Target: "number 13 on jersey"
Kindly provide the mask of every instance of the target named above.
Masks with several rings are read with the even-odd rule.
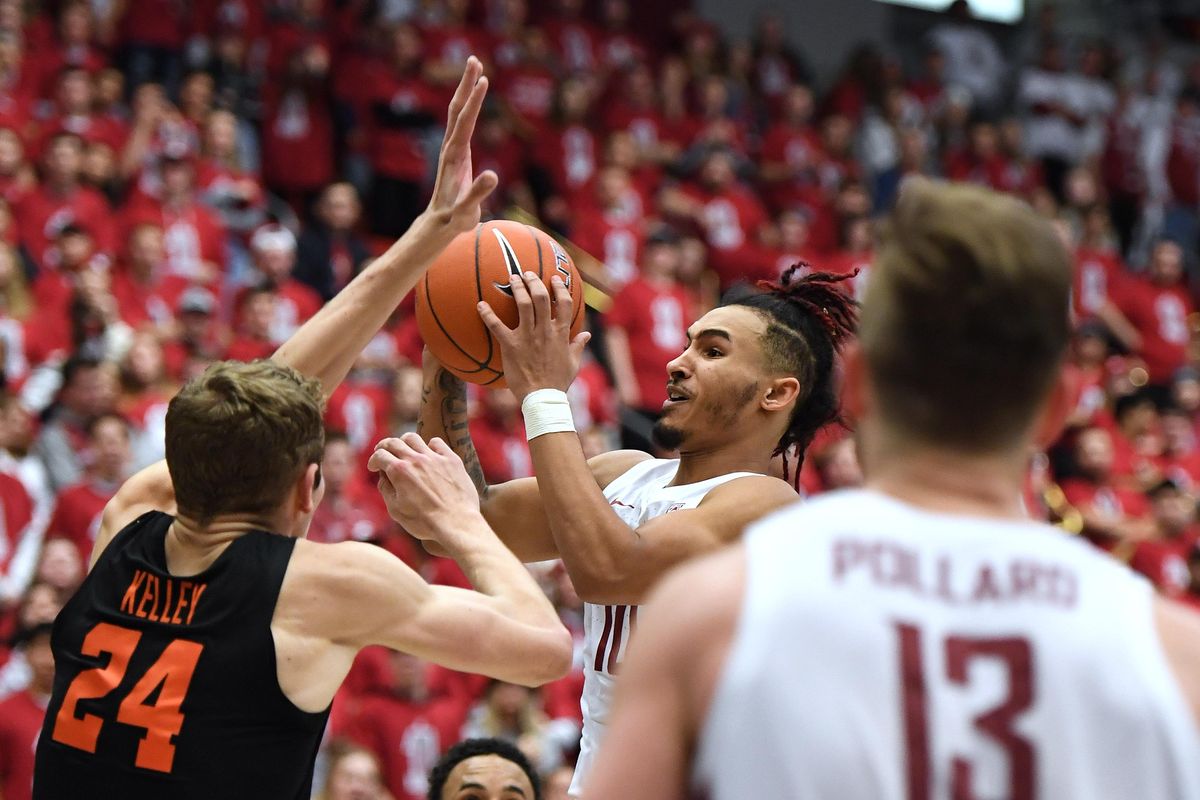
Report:
[[[930,745],[928,683],[944,676],[951,684],[965,689],[970,684],[970,665],[977,660],[989,660],[1002,666],[1007,676],[1007,688],[1002,702],[974,717],[972,723],[975,730],[990,740],[1006,758],[1007,790],[999,795],[1013,800],[1034,800],[1036,796],[1036,754],[1032,743],[1014,729],[1019,717],[1031,707],[1034,697],[1032,649],[1027,639],[1019,637],[986,638],[950,636],[943,639],[930,665],[923,662],[923,636],[920,627],[899,621],[895,624],[899,648],[900,683],[906,757],[907,800],[931,800],[935,795],[930,784],[934,771]],[[977,800],[974,785],[975,768],[971,759],[953,753],[949,771],[951,783],[949,796],[957,800]]]

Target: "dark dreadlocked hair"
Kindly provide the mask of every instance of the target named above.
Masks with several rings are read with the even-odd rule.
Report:
[[[785,271],[778,282],[758,281],[756,291],[749,287],[731,291],[721,302],[722,306],[747,306],[767,317],[768,327],[763,339],[764,352],[770,368],[795,376],[800,382],[800,391],[786,431],[777,444],[772,455],[784,455],[784,479],[789,481],[789,467],[785,453],[794,445],[798,454],[794,477],[797,483],[805,451],[818,430],[833,422],[841,422],[838,398],[834,381],[835,356],[842,344],[854,334],[857,326],[858,305],[842,283],[859,273],[838,274],[812,271],[807,263],[799,262]]]

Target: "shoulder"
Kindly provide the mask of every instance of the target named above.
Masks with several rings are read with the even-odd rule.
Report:
[[[637,465],[653,458],[645,452],[634,450],[618,450],[597,455],[588,460],[588,465],[594,477],[601,489],[607,488],[611,483]]]
[[[765,475],[748,475],[733,479],[714,488],[706,495],[700,506],[720,504],[731,502],[748,502],[753,501],[766,503],[762,510],[766,511],[797,502],[799,497],[794,488],[786,482],[773,476]]]

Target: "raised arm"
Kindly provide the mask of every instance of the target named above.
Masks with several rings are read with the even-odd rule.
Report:
[[[374,261],[275,352],[274,360],[320,380],[327,396],[341,383],[357,357],[434,259],[457,234],[474,228],[480,218],[480,203],[497,185],[496,173],[487,170],[474,178],[469,143],[488,85],[479,61],[471,56],[450,105],[431,203],[399,240]],[[92,558],[93,563],[113,535],[142,513],[151,509],[174,511],[174,492],[165,462],[155,463],[126,482],[106,507]]]
[[[685,560],[710,551],[739,537],[746,524],[797,499],[795,492],[784,482],[774,477],[756,476],[736,479],[713,490],[695,509],[670,513],[634,529],[621,520],[597,486],[576,434],[572,430],[540,435],[529,442],[541,501],[553,539],[581,599],[592,603],[615,604],[638,604],[652,584],[669,568]],[[552,316],[550,296],[539,278],[514,279],[513,290],[520,312],[519,328],[509,329],[488,309],[482,309],[484,320],[502,348],[509,385],[520,400],[540,387],[566,391],[577,370],[587,335],[569,341],[570,296],[562,282],[554,278],[555,306]]]
[[[417,432],[426,442],[440,437],[463,462],[478,492],[483,516],[504,544],[524,563],[559,558],[559,551],[553,536],[536,479],[523,478],[491,486],[487,484],[469,430],[469,414],[465,384],[426,351],[423,357],[424,383]],[[644,453],[622,451],[602,454],[587,462],[588,479],[598,491],[638,461],[647,457]],[[435,543],[429,543],[426,548],[439,555],[446,555]]]

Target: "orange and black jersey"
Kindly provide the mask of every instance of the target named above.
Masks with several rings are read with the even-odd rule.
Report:
[[[54,688],[38,744],[33,797],[39,800],[100,796],[123,798],[245,798],[289,800],[309,798],[314,760],[329,712],[305,713],[289,701],[278,685],[271,619],[296,540],[263,531],[251,532],[233,541],[206,571],[191,577],[172,576],[166,568],[165,537],[173,517],[149,511],[125,528],[111,541],[80,588],[58,617],[51,637],[56,667]]]

